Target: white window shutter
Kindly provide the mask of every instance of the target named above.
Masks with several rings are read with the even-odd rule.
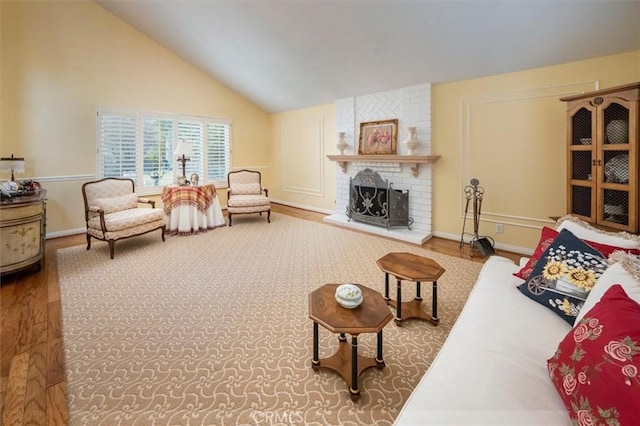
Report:
[[[99,168],[98,172],[101,177],[121,177],[132,178],[137,186],[136,153],[136,142],[137,120],[136,115],[112,113],[98,113],[99,123]]]
[[[180,120],[178,123],[178,140],[183,140],[191,145],[192,154],[189,161],[186,164],[186,176],[188,180],[191,174],[196,173],[200,176],[203,176],[203,142],[204,126],[202,121],[194,121]]]
[[[174,120],[170,118],[157,117],[151,116],[145,116],[143,130],[143,175],[145,187],[153,187],[170,185],[173,181],[173,170],[174,162],[172,157],[174,149],[173,137],[174,127]]]
[[[207,152],[207,180],[212,182],[219,181],[225,181],[230,167],[230,126],[226,124],[209,123],[207,126],[207,142],[206,146]]]

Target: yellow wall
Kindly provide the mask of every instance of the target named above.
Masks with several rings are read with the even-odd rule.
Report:
[[[132,28],[91,1],[52,2],[0,1],[1,60],[1,88],[0,155],[14,154],[26,158],[26,172],[22,177],[39,179],[48,192],[47,217],[47,230],[49,234],[84,228],[84,209],[81,194],[81,184],[96,177],[96,106],[109,106],[227,118],[232,120],[233,143],[232,167],[248,166],[269,168],[269,141],[263,136],[269,133],[269,117],[264,111]],[[221,204],[226,204],[226,191],[221,191]]]
[[[334,104],[329,104],[271,115],[272,136],[271,141],[271,160],[273,176],[269,194],[271,198],[290,205],[330,213],[335,212],[336,174],[336,164],[327,160],[326,155],[336,153],[335,108]]]
[[[449,236],[460,235],[464,208],[462,188],[469,183],[470,178],[478,178],[485,190],[479,234],[493,236],[502,246],[534,248],[538,240],[540,227],[551,223],[549,216],[562,216],[566,211],[566,167],[565,122],[566,104],[558,99],[563,96],[597,89],[615,86],[640,80],[640,50],[629,53],[519,72],[445,84],[433,84],[432,97],[433,154],[443,155],[434,167],[433,226],[436,235]],[[495,223],[504,223],[504,234],[495,235]],[[467,232],[472,228],[472,223],[467,221]]]
[[[640,50],[629,53],[519,72],[432,86],[432,153],[443,156],[434,166],[433,227],[435,235],[457,239],[462,229],[464,206],[463,188],[471,178],[478,178],[486,193],[482,207],[480,234],[492,236],[501,247],[526,252],[537,244],[541,226],[552,225],[551,216],[562,216],[566,210],[566,168],[565,121],[566,105],[558,98],[571,94],[619,85],[640,80]],[[288,204],[328,211],[334,210],[336,164],[324,158],[325,191],[319,197],[284,189],[286,180],[294,183],[287,186],[313,187],[321,175],[317,156],[321,154],[320,146],[324,146],[324,154],[336,153],[335,114],[334,104],[271,115],[272,143],[273,196]],[[494,232],[496,223],[503,223],[504,233],[499,235]],[[468,221],[466,231],[472,230],[472,222]]]

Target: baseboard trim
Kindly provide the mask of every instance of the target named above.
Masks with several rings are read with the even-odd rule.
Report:
[[[328,214],[332,214],[336,212],[334,210],[330,210],[299,204],[286,201],[273,198],[270,197],[271,202],[291,207],[310,211],[319,213]]]
[[[69,236],[73,235],[82,234],[86,233],[86,228],[74,228],[76,229],[71,229],[60,231],[51,232],[47,232],[45,236],[45,239],[50,239]]]
[[[501,243],[495,242],[495,248],[511,252],[525,255],[529,256],[533,254],[533,249]],[[433,236],[449,240],[460,241],[460,235],[437,231],[433,231]],[[469,242],[469,237],[465,236],[464,242],[467,243]]]

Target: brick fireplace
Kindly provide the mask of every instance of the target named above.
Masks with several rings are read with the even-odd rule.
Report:
[[[422,244],[432,236],[431,214],[432,210],[432,166],[431,162],[415,165],[406,162],[408,150],[401,142],[407,137],[407,127],[416,127],[420,144],[416,151],[417,156],[431,155],[431,131],[430,84],[423,84],[388,92],[343,99],[336,101],[336,132],[345,132],[349,146],[345,151],[350,160],[336,165],[336,208],[335,213],[325,218],[327,222],[416,244]],[[349,202],[350,179],[366,168],[372,169],[384,179],[389,181],[395,189],[409,191],[409,216],[413,218],[411,229],[403,228],[387,228],[360,222],[350,221],[345,213]],[[399,118],[398,131],[397,155],[402,158],[402,162],[387,156],[382,159],[358,157],[359,122],[384,120],[393,118]]]

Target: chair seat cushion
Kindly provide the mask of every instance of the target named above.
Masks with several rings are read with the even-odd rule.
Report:
[[[256,207],[262,207],[264,206],[268,207],[270,205],[270,201],[268,197],[261,195],[234,195],[228,198],[227,207],[235,208]]]
[[[135,209],[124,210],[104,215],[106,230],[113,232],[155,221],[164,221],[163,210],[161,209],[143,208],[133,208]],[[88,221],[88,225],[90,228],[101,229],[100,218],[101,217],[97,216]]]
[[[140,225],[131,227],[118,231],[107,231],[104,235],[100,229],[88,228],[87,233],[95,238],[105,240],[117,240],[122,238],[126,238],[146,233],[164,227],[165,223],[164,220],[156,220],[144,223]]]

